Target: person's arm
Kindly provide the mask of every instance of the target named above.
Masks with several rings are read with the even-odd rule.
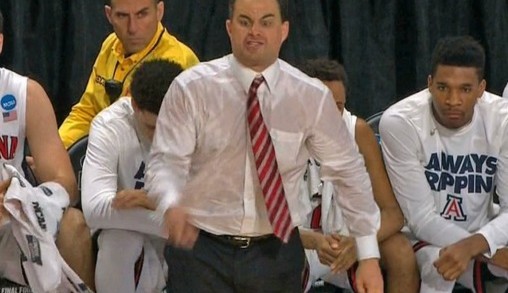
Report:
[[[380,220],[380,213],[373,197],[370,181],[364,163],[346,126],[335,105],[330,93],[326,91],[318,106],[317,115],[306,143],[309,149],[311,156],[321,163],[321,174],[322,180],[329,181],[333,184],[338,195],[333,198],[340,207],[351,235],[356,239],[358,258],[360,260],[372,258],[379,258],[379,252],[376,234],[379,228]],[[336,190],[340,186],[340,192]]]
[[[393,193],[392,189],[382,158],[379,145],[371,128],[363,119],[358,118],[355,127],[355,139],[360,151],[363,156],[365,163],[372,185],[373,192],[375,200],[380,209],[381,217],[381,225],[377,235],[378,242],[381,242],[402,229],[404,223],[404,219],[398,203]]]
[[[62,124],[59,129],[59,134],[64,144],[65,148],[69,148],[74,143],[81,138],[87,135],[89,131],[91,122],[93,119],[104,107],[99,104],[99,99],[104,100],[107,98],[103,86],[97,83],[97,72],[96,74],[98,63],[102,61],[98,57],[94,65],[85,90],[79,102],[72,107],[71,111]]]
[[[449,245],[470,236],[469,232],[453,223],[442,218],[436,210],[433,196],[425,176],[425,171],[418,157],[418,153],[422,151],[416,130],[412,127],[410,123],[396,113],[389,110],[383,114],[379,127],[381,136],[382,151],[388,174],[396,197],[407,221],[408,226],[418,239],[440,247]]]
[[[77,187],[75,175],[68,155],[58,134],[57,124],[53,109],[49,99],[46,93],[40,84],[33,80],[28,80],[27,89],[26,118],[26,135],[31,154],[36,166],[35,175],[39,182],[46,182],[50,181],[55,182],[63,186],[68,193],[71,205],[77,201]]]
[[[486,240],[488,244],[488,251],[487,249],[488,256],[493,256],[497,250],[508,245],[508,229],[506,228],[508,225],[508,121],[503,121],[503,124],[498,128],[502,130],[502,140],[497,162],[497,167],[495,176],[496,188],[496,192],[499,198],[499,211],[498,215],[485,225],[478,230],[477,233],[482,235]]]
[[[162,235],[162,228],[159,222],[156,221],[154,213],[149,210],[140,207],[125,209],[114,208],[113,203],[118,193],[133,193],[126,191],[118,191],[118,161],[119,157],[118,150],[121,143],[117,138],[117,135],[122,135],[109,130],[107,123],[99,116],[92,124],[91,131],[88,140],[88,147],[82,171],[82,202],[83,212],[88,225],[93,229],[123,229],[141,232],[159,236]],[[136,192],[135,196],[144,196],[144,191],[140,194]]]
[[[178,207],[183,187],[186,183],[191,163],[191,157],[196,145],[196,131],[193,120],[194,116],[191,103],[186,99],[185,94],[176,78],[169,88],[163,101],[158,117],[147,170],[145,176],[145,180],[149,197],[155,200],[157,204],[157,212],[164,217],[165,231],[169,235],[168,239],[174,246],[187,248],[191,248],[197,238],[198,232],[197,228],[192,225],[184,208]]]
[[[140,189],[125,189],[118,191],[113,199],[112,203],[112,207],[116,209],[122,209],[143,208],[148,210],[155,211],[156,210],[156,206],[154,202],[148,196],[146,190]]]

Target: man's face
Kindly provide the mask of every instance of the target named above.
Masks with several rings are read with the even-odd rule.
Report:
[[[438,65],[435,75],[428,77],[428,86],[429,90],[432,95],[432,104],[434,117],[439,123],[448,128],[452,129],[459,128],[469,123],[472,119],[476,102],[482,96],[486,86],[485,80],[479,80],[476,68],[470,67],[463,67],[443,65]]]
[[[342,113],[345,107],[346,99],[346,90],[342,81],[323,81],[323,82],[330,90],[336,103],[337,107],[341,113]]]
[[[262,71],[272,64],[278,57],[281,46],[288,34],[289,26],[288,21],[282,22],[280,10],[277,0],[237,0],[234,6],[234,12],[231,19],[227,20],[226,26],[230,39],[233,54],[241,64],[258,72]]]
[[[134,116],[136,120],[139,127],[142,137],[150,142],[154,139],[153,138],[154,134],[156,125],[157,115],[146,110],[141,110],[138,108],[134,108]]]
[[[105,6],[105,10],[108,20],[113,27],[114,31],[123,45],[126,55],[133,54],[139,52],[145,48],[153,37],[156,32],[158,23],[162,18],[164,10],[164,5],[162,1],[156,4],[154,0],[111,0],[111,6]]]

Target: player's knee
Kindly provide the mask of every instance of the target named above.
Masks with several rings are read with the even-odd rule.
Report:
[[[411,244],[407,238],[401,233],[396,233],[384,241],[380,243],[380,248],[381,260],[383,267],[387,270],[398,270],[409,271],[417,269],[416,258],[412,248]]]
[[[57,245],[66,242],[70,242],[75,245],[79,245],[79,243],[91,243],[91,237],[90,230],[86,223],[83,213],[79,210],[74,208],[68,208],[63,215],[60,225],[59,232],[57,238]]]
[[[122,262],[126,262],[130,263],[138,259],[143,247],[144,239],[143,235],[137,232],[117,229],[105,229],[107,230],[102,230],[98,239],[99,249],[99,254],[106,256],[109,261]],[[121,247],[121,249],[117,248]]]
[[[60,230],[64,230],[66,232],[70,232],[79,233],[88,232],[89,234],[89,229],[86,223],[83,213],[79,210],[75,208],[68,208],[64,213],[62,217],[61,223]]]

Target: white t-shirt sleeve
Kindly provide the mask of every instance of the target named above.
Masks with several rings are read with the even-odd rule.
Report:
[[[496,176],[496,193],[498,194],[500,203],[499,202],[500,209],[499,214],[486,225],[479,229],[478,233],[482,234],[488,242],[490,250],[490,257],[500,248],[508,245],[508,229],[506,228],[508,225],[508,129],[506,123],[500,127],[504,130],[500,151],[498,156]]]

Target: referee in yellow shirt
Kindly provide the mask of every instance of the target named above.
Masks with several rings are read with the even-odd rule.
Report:
[[[121,96],[128,95],[132,74],[135,68],[142,62],[155,58],[168,59],[179,64],[185,69],[199,63],[198,59],[192,50],[167,32],[161,22],[164,11],[164,3],[159,0],[106,0],[105,11],[106,15],[113,28],[114,32],[107,37],[103,43],[94,65],[86,88],[79,102],[73,106],[72,110],[59,129],[59,134],[67,149],[75,142],[88,134],[92,119],[103,109],[109,106]]]

